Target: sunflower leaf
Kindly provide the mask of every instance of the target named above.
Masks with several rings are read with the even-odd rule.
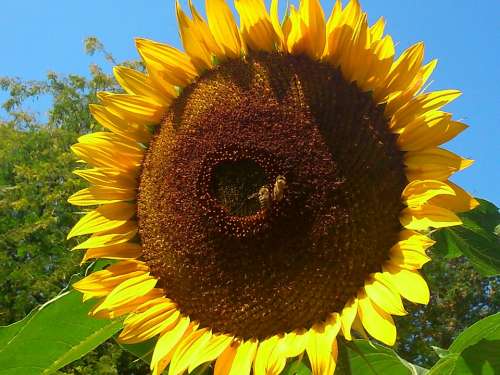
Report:
[[[139,359],[142,360],[149,365],[151,360],[154,349],[156,344],[157,338],[154,338],[147,341],[135,344],[124,344],[117,341],[121,348],[129,352],[135,356]]]
[[[433,366],[428,375],[449,375],[468,374],[495,375],[500,368],[500,335],[500,313],[496,313],[481,320],[469,327],[456,338],[448,350],[448,354],[443,357]]]
[[[480,205],[473,210],[459,215],[463,222],[463,225],[439,230],[434,233],[433,237],[437,242],[433,247],[433,251],[449,259],[464,255],[469,259],[474,267],[484,276],[491,276],[500,275],[500,238],[497,232],[497,229],[500,222],[500,214],[497,207],[492,203],[478,198]]]
[[[305,360],[298,359],[289,363],[286,367],[281,374],[282,375],[311,375],[311,371],[309,367],[307,365]]]
[[[123,326],[121,321],[100,320],[88,317],[88,313],[94,303],[81,303],[81,294],[75,291],[64,293],[32,312],[24,319],[6,327],[0,327],[0,375],[14,375],[49,374],[80,358],[114,335]]]
[[[431,347],[434,351],[439,357],[439,358],[443,358],[450,354],[449,353],[448,350],[446,350],[437,346],[431,346]]]
[[[346,349],[347,355],[339,356],[338,368],[341,374],[358,374],[377,375],[381,374],[402,375],[418,375],[427,373],[427,369],[414,365],[400,358],[393,350],[381,345],[365,340],[358,339],[351,342],[343,340],[340,344]],[[351,372],[345,372],[347,368]]]

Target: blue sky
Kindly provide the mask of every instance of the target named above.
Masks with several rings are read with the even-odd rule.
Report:
[[[473,166],[457,175],[454,180],[475,195],[500,204],[500,96],[498,87],[500,80],[500,7],[498,0],[483,0],[476,2],[465,0],[361,0],[361,4],[368,13],[372,23],[381,15],[387,19],[387,30],[396,42],[399,52],[418,41],[425,41],[427,60],[438,57],[439,61],[430,90],[453,88],[463,91],[463,96],[446,108],[458,119],[470,125],[469,129],[447,145],[450,150],[477,161]],[[173,0],[150,0],[146,1],[112,0],[17,0],[3,2],[0,17],[0,43],[2,50],[0,61],[0,76],[16,76],[27,80],[44,78],[48,71],[88,75],[88,65],[95,62],[104,63],[99,58],[86,56],[83,50],[83,41],[86,36],[96,35],[119,60],[137,58],[133,38],[139,36],[149,38],[179,46],[179,39],[175,19]],[[31,104],[33,109],[43,114],[49,104],[45,99]],[[329,13],[334,0],[322,0],[325,10]],[[205,0],[194,0],[195,4],[201,9]],[[0,101],[7,97],[0,92]]]

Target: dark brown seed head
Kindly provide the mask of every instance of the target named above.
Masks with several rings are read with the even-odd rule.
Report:
[[[244,60],[231,60],[206,73],[181,93],[158,130],[147,152],[140,181],[138,208],[139,225],[144,257],[168,297],[177,303],[181,312],[200,322],[201,326],[242,338],[264,338],[296,329],[309,328],[342,308],[364,283],[369,274],[380,270],[401,229],[398,218],[402,205],[400,197],[406,181],[402,157],[383,113],[383,107],[374,104],[370,94],[361,92],[355,84],[346,82],[337,69],[305,57],[274,54],[255,54]],[[274,193],[280,177],[284,186],[279,197]]]

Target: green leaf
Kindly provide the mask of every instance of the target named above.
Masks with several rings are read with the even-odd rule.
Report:
[[[135,344],[124,344],[117,341],[120,347],[134,355],[149,365],[152,357],[152,355],[158,338],[154,338],[147,341]]]
[[[199,366],[195,369],[193,371],[190,375],[210,375],[213,373],[213,369],[211,363],[205,363]]]
[[[396,375],[422,375],[427,374],[428,370],[410,363],[398,356],[393,350],[381,345],[376,344],[369,341],[360,339],[352,341],[348,341],[341,339],[339,341],[339,352],[335,374],[344,375],[351,375],[364,374],[383,375],[387,374]],[[294,360],[290,362],[282,373],[282,375],[310,375],[311,371],[307,363],[307,358]]]
[[[73,290],[64,294],[35,310],[22,320],[6,327],[0,327],[0,375],[13,375],[50,374],[81,357],[98,346],[116,333],[122,326],[121,321],[100,320],[87,316],[94,303],[83,303],[81,294]]]
[[[448,375],[452,374],[455,368],[456,362],[458,355],[454,354],[450,354],[450,355],[439,360],[430,370],[427,375]]]
[[[346,356],[340,356],[338,366],[345,374],[378,374],[404,375],[419,374],[426,373],[426,369],[413,365],[399,357],[393,350],[366,340],[355,340],[351,342],[345,341],[341,341],[338,345],[344,345],[347,349],[348,364],[344,363]],[[345,371],[349,368],[349,372]]]
[[[438,230],[432,234],[433,240],[436,241],[432,248],[433,253],[438,254],[442,256],[446,259],[453,259],[462,256],[463,254],[460,249],[460,245],[456,243],[456,242],[452,233],[452,228],[444,228],[439,230]]]
[[[434,351],[439,357],[439,358],[443,358],[450,354],[449,353],[448,350],[446,350],[437,346],[431,346],[431,347]]]
[[[311,375],[312,372],[305,362],[307,360],[303,359],[298,359],[289,363],[285,368],[281,374],[282,375]]]
[[[428,375],[448,375],[469,374],[492,375],[497,374],[500,369],[500,312],[479,321],[469,327],[457,337],[451,345],[448,351],[449,354],[442,358],[430,371]]]
[[[437,230],[432,237],[438,242],[433,247],[433,251],[449,259],[454,258],[462,254],[466,256],[477,270],[484,276],[491,276],[500,275],[500,241],[496,229],[500,222],[500,214],[497,207],[493,204],[485,200],[479,199],[480,206],[471,211],[459,215],[464,225]]]
[[[477,322],[469,327],[458,336],[451,345],[448,351],[451,353],[459,353],[469,347],[478,343],[482,340],[499,341],[500,339],[500,313],[498,313],[487,317]]]
[[[455,375],[464,374],[470,374],[493,375],[498,374],[500,370],[500,340],[487,340],[483,339],[476,344],[464,350],[456,361],[454,371],[451,373]]]

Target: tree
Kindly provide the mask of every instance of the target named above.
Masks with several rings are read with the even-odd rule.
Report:
[[[7,115],[7,120],[0,120],[0,224],[0,260],[3,271],[0,275],[0,325],[7,325],[23,318],[36,306],[48,301],[73,282],[74,276],[82,272],[80,268],[81,253],[69,250],[76,244],[73,240],[67,241],[65,237],[82,212],[67,202],[68,197],[74,192],[84,187],[84,182],[71,172],[77,167],[77,161],[70,149],[80,135],[87,133],[99,126],[92,120],[87,106],[96,101],[96,92],[104,90],[117,90],[116,81],[96,65],[91,65],[89,78],[76,75],[63,76],[50,72],[44,81],[26,81],[10,78],[0,78],[0,88],[9,92],[9,97],[2,106]],[[112,341],[106,343],[85,358],[62,370],[66,374],[129,374],[147,373],[147,367],[139,362],[134,366],[128,365],[135,360]],[[50,96],[53,102],[46,121],[27,109],[27,101],[46,95]],[[90,38],[86,43],[88,53],[105,51],[95,38]]]

